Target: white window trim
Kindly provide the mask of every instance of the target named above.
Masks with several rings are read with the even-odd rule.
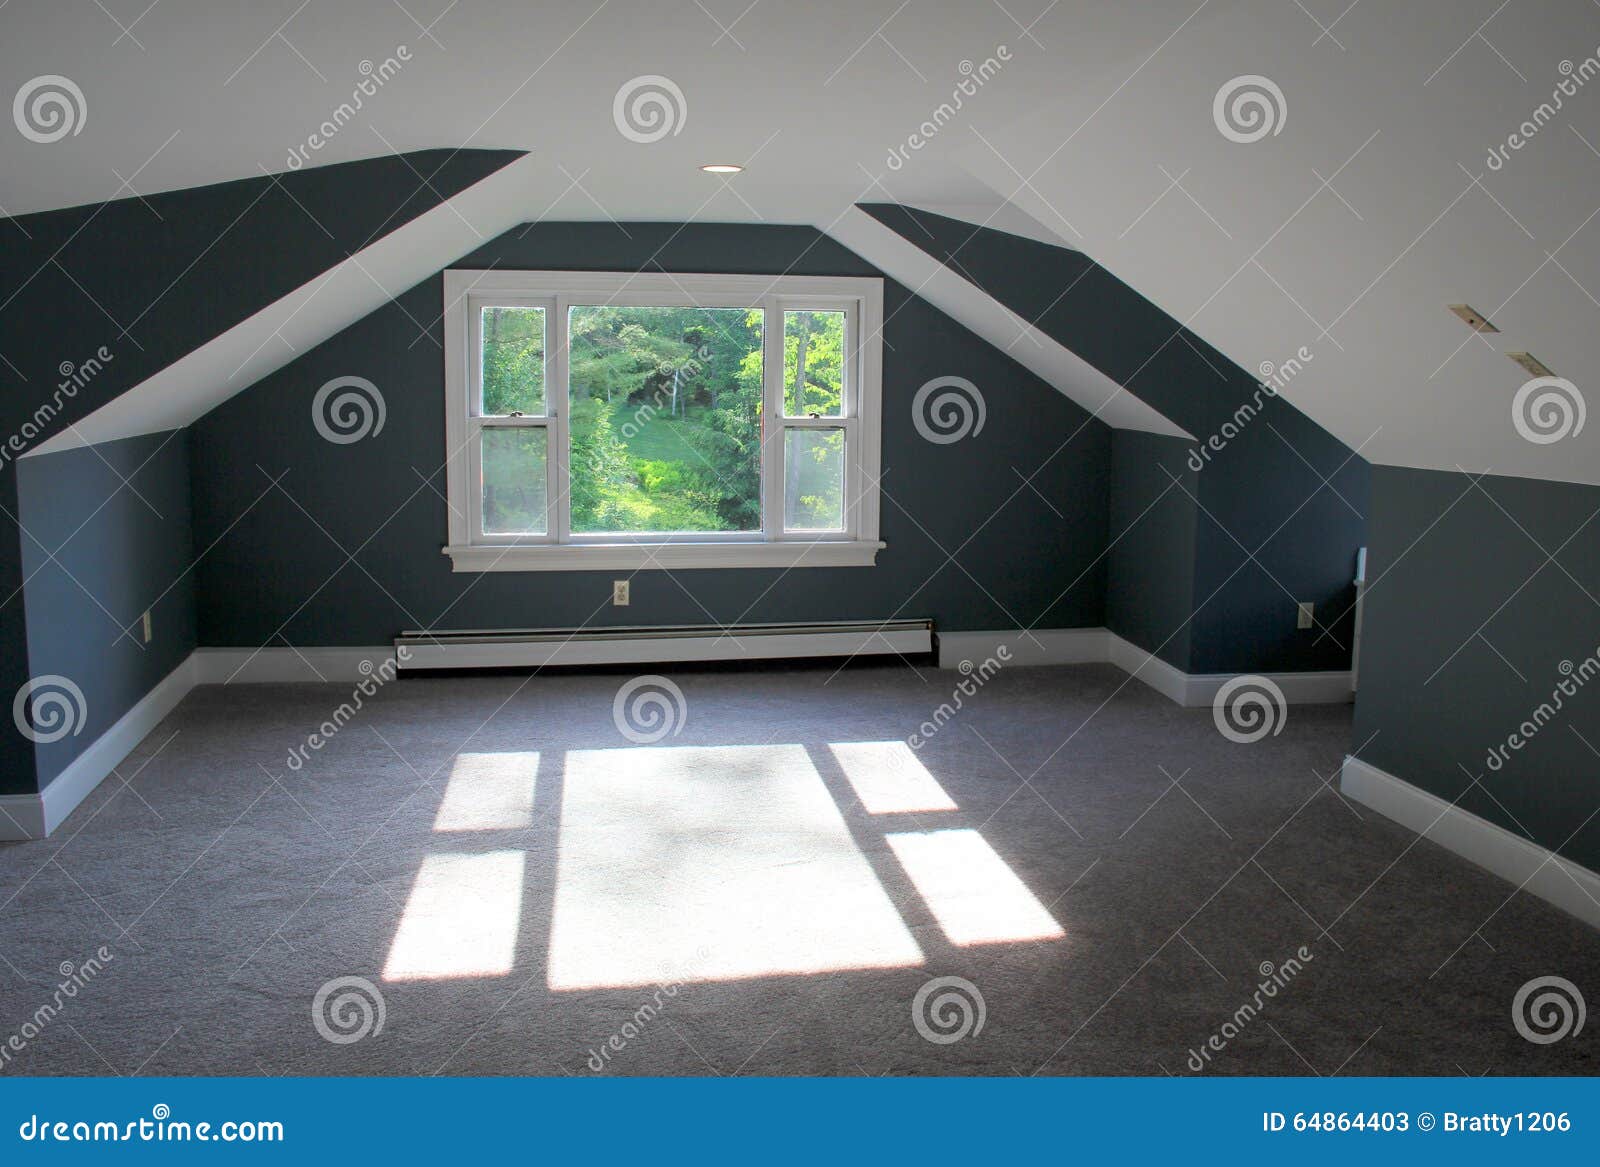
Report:
[[[883,544],[879,539],[879,488],[881,447],[882,281],[877,278],[489,270],[447,270],[444,275],[448,543],[443,549],[456,572],[832,567],[873,566]],[[782,421],[764,439],[777,444],[778,456],[763,451],[762,532],[631,537],[571,535],[566,485],[566,311],[572,303],[655,306],[760,307],[764,310],[765,381],[763,412]],[[484,423],[476,416],[477,307],[522,303],[547,308],[546,417],[494,423],[544,427],[548,430],[547,489],[557,521],[547,535],[485,536],[478,534],[477,432]],[[840,308],[847,310],[845,418],[783,418],[783,311]],[[783,532],[782,442],[785,428],[845,427],[845,532]]]

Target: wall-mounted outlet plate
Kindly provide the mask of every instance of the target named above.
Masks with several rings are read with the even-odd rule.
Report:
[[[141,622],[143,642],[148,644],[152,639],[153,632],[152,627],[152,616],[150,611],[146,610],[142,615]]]
[[[628,606],[630,602],[630,580],[624,579],[613,581],[613,596],[612,600],[613,606]]]
[[[1311,629],[1314,625],[1314,602],[1298,602],[1297,607],[1297,629]]]

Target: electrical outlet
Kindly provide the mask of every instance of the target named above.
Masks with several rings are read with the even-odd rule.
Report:
[[[1314,609],[1314,602],[1298,602],[1297,607],[1297,629],[1311,629],[1314,625],[1313,613]]]
[[[150,610],[146,610],[142,616],[142,634],[144,643],[149,643],[152,638],[152,618]]]
[[[613,606],[628,606],[630,602],[630,580],[613,580]]]

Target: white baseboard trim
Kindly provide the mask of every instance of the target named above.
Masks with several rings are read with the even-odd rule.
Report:
[[[1348,704],[1354,701],[1354,674],[1348,671],[1315,671],[1305,672],[1262,674],[1282,691],[1287,704]],[[1212,705],[1218,691],[1237,674],[1199,674],[1189,676],[1186,704],[1192,706]]]
[[[1220,689],[1238,674],[1228,673],[1188,674],[1115,634],[1108,632],[1111,648],[1109,661],[1185,707],[1202,707],[1211,705]],[[1342,704],[1354,701],[1353,674],[1347,670],[1259,674],[1280,689],[1287,704]]]
[[[47,837],[179,703],[194,685],[195,657],[191,654],[55,777],[40,793],[0,797],[0,842]]]
[[[357,648],[197,649],[38,793],[0,796],[0,842],[46,838],[179,703],[196,685],[229,683],[354,682],[367,675],[360,667],[364,660],[376,666],[394,657],[392,646]]]
[[[0,841],[45,838],[197,684],[356,682],[395,657],[393,646],[297,648],[200,648],[194,652],[38,794],[0,796]],[[1112,663],[1174,701],[1187,706],[1207,706],[1229,675],[1188,675],[1102,627],[1093,628],[946,632],[939,634],[938,667],[957,669],[964,660],[977,666],[1006,646],[1011,666]],[[1349,672],[1269,674],[1290,703],[1337,703],[1351,700]]]
[[[1236,674],[1188,674],[1103,627],[1080,629],[968,631],[939,633],[939,668],[956,668],[966,661],[976,665],[1005,647],[1011,655],[1006,663],[1020,665],[1055,665],[1110,662],[1180,705],[1191,707],[1210,706],[1220,688]],[[1352,674],[1346,670],[1263,674],[1281,690],[1288,704],[1338,704],[1353,701]]]
[[[11,842],[45,838],[48,833],[45,826],[45,814],[43,802],[39,794],[12,794],[0,796],[0,842]]]
[[[1108,661],[1178,704],[1187,706],[1194,703],[1188,699],[1190,677],[1170,663],[1108,631]]]
[[[394,662],[393,646],[374,647],[240,648],[200,648],[192,655],[196,665],[196,684],[357,682],[385,662]]]
[[[1345,795],[1412,830],[1478,866],[1551,903],[1595,928],[1600,928],[1600,874],[1556,855],[1552,851],[1351,755],[1344,761],[1339,788]]]
[[[990,658],[1000,660],[999,652],[1003,647],[1009,655],[1008,664],[1029,665],[1053,665],[1087,663],[1105,663],[1108,659],[1107,630],[1103,628],[1056,629],[942,632],[938,634],[938,668],[957,669],[966,661],[975,667]]]

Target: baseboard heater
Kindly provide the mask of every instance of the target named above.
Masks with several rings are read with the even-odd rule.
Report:
[[[927,619],[883,622],[636,627],[594,629],[440,632],[405,632],[394,640],[399,671],[601,665],[633,665],[744,660],[923,654],[933,652],[933,623]]]

